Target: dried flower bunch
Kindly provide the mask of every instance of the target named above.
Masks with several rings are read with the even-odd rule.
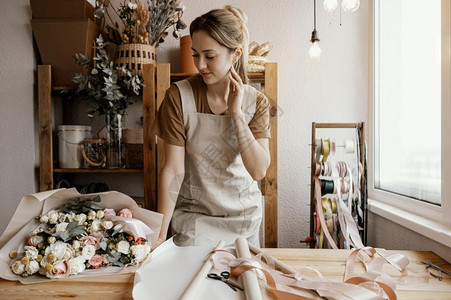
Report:
[[[62,278],[81,273],[86,269],[97,269],[101,267],[135,265],[146,259],[151,249],[150,244],[146,237],[139,236],[129,228],[135,228],[126,224],[141,222],[133,217],[132,213],[127,207],[118,212],[108,208],[104,208],[98,205],[101,200],[99,196],[91,198],[79,198],[69,199],[67,204],[36,217],[40,225],[30,232],[22,252],[12,251],[9,255],[12,260],[10,266],[13,273],[22,277],[39,274],[52,279]]]
[[[173,26],[173,37],[179,38],[181,30],[186,28],[186,24],[181,20],[185,7],[181,2],[174,0],[147,0],[147,7],[138,0],[127,0],[123,2],[117,11],[107,0],[96,0],[96,8],[94,13],[96,17],[102,18],[106,15],[114,27],[107,25],[107,30],[111,41],[117,44],[139,43],[144,44],[149,44],[156,47],[161,43],[163,43],[168,34],[168,30]],[[122,21],[122,26],[113,21],[108,11],[109,6]]]

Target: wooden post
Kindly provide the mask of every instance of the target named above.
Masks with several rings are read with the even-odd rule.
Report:
[[[163,64],[157,64],[157,82],[156,86],[157,90],[156,105],[156,112],[157,112],[164,98],[166,90],[170,87],[171,76],[170,71],[170,64],[167,63]],[[164,162],[164,142],[160,137],[156,137],[157,148],[156,159],[157,172],[156,177],[155,188],[157,191],[157,198],[158,196],[158,186],[161,173]]]
[[[264,189],[265,207],[265,247],[273,248],[278,246],[278,217],[277,168],[277,135],[278,113],[278,104],[277,99],[278,92],[277,88],[278,84],[277,67],[277,63],[266,63],[265,68],[265,82],[264,91],[270,102],[270,114],[271,138],[269,142],[269,146],[271,161],[265,176],[262,187]]]
[[[40,191],[53,190],[53,165],[52,132],[51,99],[51,65],[38,65],[38,105],[39,127],[39,149]]]
[[[157,207],[157,200],[155,184],[156,182],[156,157],[155,136],[152,131],[152,125],[156,111],[155,104],[155,64],[145,64],[143,67],[143,76],[145,85],[143,89],[143,154],[144,188],[144,207],[151,210],[156,211]]]

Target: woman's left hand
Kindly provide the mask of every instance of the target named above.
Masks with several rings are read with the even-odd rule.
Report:
[[[243,82],[238,74],[232,66],[230,69],[228,76],[230,81],[229,92],[227,103],[228,108],[229,112],[232,116],[235,116],[242,113],[242,106],[244,90]]]

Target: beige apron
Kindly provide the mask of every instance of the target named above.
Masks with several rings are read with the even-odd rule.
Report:
[[[176,83],[181,96],[184,124],[186,133],[185,154],[185,176],[180,190],[172,220],[172,231],[175,235],[174,242],[178,245],[204,245],[215,246],[219,240],[224,240],[227,246],[232,246],[237,236],[242,236],[255,245],[259,246],[259,231],[262,215],[262,197],[256,181],[254,181],[245,168],[238,147],[234,124],[230,115],[218,115],[201,113],[197,112],[192,88],[187,79]],[[253,87],[246,85],[243,100],[243,110],[248,124],[255,113],[256,105],[256,91]]]

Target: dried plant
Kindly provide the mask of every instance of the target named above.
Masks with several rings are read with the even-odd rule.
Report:
[[[138,0],[127,0],[122,3],[117,11],[107,0],[98,0],[96,3],[95,16],[99,18],[103,18],[107,16],[113,26],[107,26],[107,31],[109,36],[109,40],[117,44],[138,43],[145,44],[149,44],[156,47],[163,42],[168,34],[168,30],[173,26],[173,35],[176,39],[180,37],[180,30],[185,29],[187,25],[181,20],[185,7],[181,2],[174,0],[147,0],[147,7]],[[122,23],[121,25],[113,21],[109,14],[108,8],[111,8],[120,19]]]

